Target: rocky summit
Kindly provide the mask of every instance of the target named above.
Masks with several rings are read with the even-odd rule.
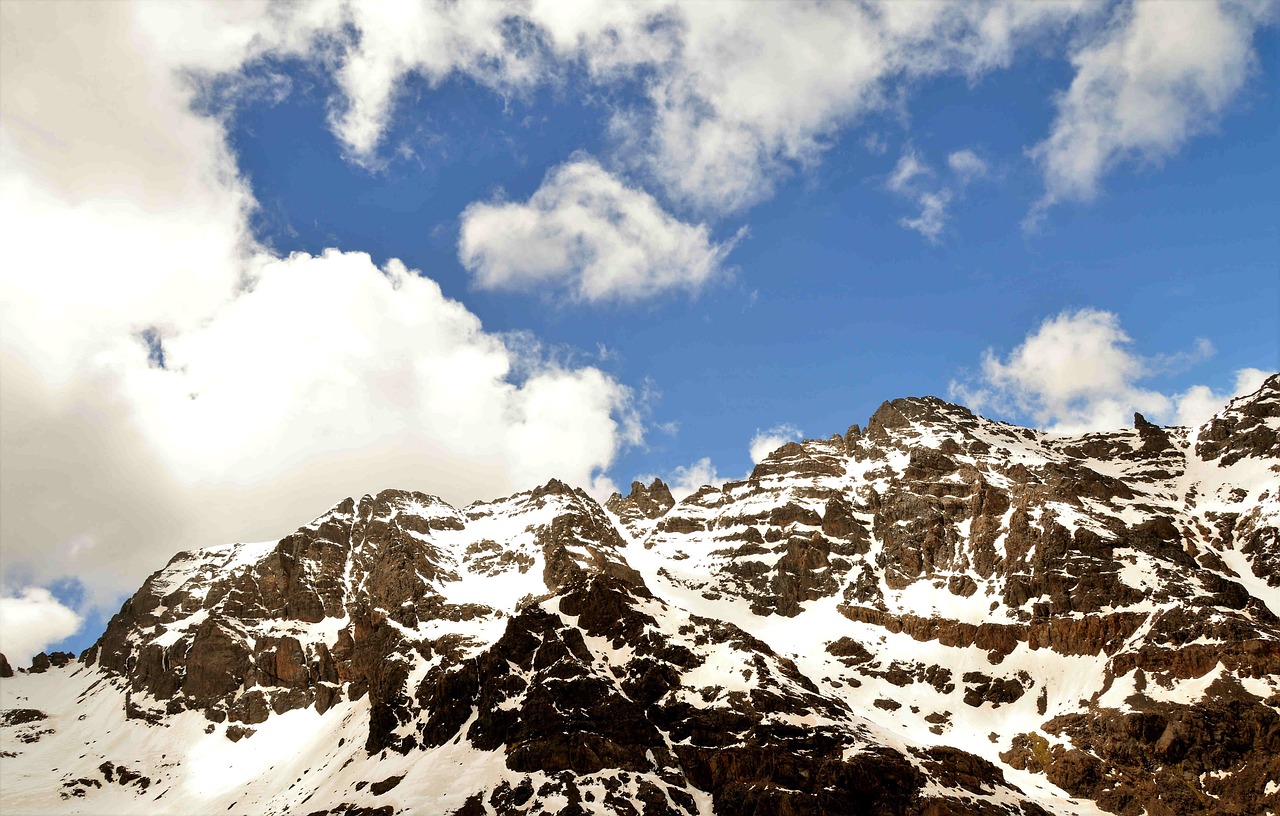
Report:
[[[706,486],[677,503],[661,480],[601,503],[557,480],[531,491],[458,509],[429,494],[396,489],[341,502],[284,539],[180,553],[147,580],[79,659],[54,654],[15,671],[0,657],[0,809],[5,813],[309,814],[315,816],[538,814],[734,815],[1173,814],[1280,814],[1280,384],[1275,376],[1198,428],[1159,427],[1136,415],[1131,429],[1066,437],[987,420],[936,398],[895,399],[843,434],[779,447],[744,480]]]

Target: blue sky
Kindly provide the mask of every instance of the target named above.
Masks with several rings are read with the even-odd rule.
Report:
[[[459,216],[469,203],[499,195],[519,202],[534,194],[548,170],[579,152],[608,154],[607,108],[575,97],[573,87],[510,100],[465,80],[408,90],[387,140],[414,142],[415,156],[393,157],[375,173],[350,163],[328,129],[324,88],[313,87],[275,104],[259,101],[238,112],[231,141],[263,207],[258,235],[279,249],[317,253],[330,246],[359,247],[380,263],[395,257],[436,280],[495,331],[530,331],[543,342],[588,358],[634,388],[647,381],[658,394],[648,406],[652,425],[676,424],[677,432],[649,432],[644,445],[625,449],[610,473],[621,486],[638,474],[660,474],[708,455],[724,476],[745,473],[751,465],[745,441],[758,430],[784,423],[823,436],[864,420],[884,398],[927,393],[947,397],[951,381],[970,375],[986,348],[1009,351],[1050,314],[1090,307],[1117,313],[1140,354],[1177,353],[1209,338],[1215,354],[1151,379],[1161,390],[1180,391],[1200,382],[1227,391],[1240,368],[1275,369],[1277,360],[1277,207],[1280,104],[1276,37],[1260,34],[1253,78],[1216,127],[1166,160],[1129,162],[1110,175],[1098,200],[1061,205],[1034,232],[1021,225],[1042,190],[1041,176],[1026,152],[1052,126],[1053,95],[1072,81],[1067,61],[1028,54],[975,83],[958,76],[922,83],[904,112],[882,113],[834,134],[814,168],[790,168],[769,200],[711,222],[718,241],[748,229],[726,260],[732,274],[694,296],[664,295],[649,303],[586,307],[543,293],[488,292],[473,286],[458,257]],[[972,181],[936,243],[898,225],[912,207],[884,189],[903,152],[914,150],[940,174],[950,153],[972,149],[990,166],[988,177]],[[293,77],[299,65],[272,66]],[[624,92],[617,106],[636,102]],[[1000,417],[1025,422],[1016,411]]]
[[[930,393],[970,403],[989,416],[1064,431],[1120,426],[1136,409],[1163,423],[1194,422],[1280,365],[1279,48],[1276,4],[564,4],[406,4],[395,17],[389,5],[335,0],[304,5],[102,4],[82,20],[36,4],[5,4],[3,92],[3,422],[0,635],[14,652],[91,643],[121,598],[180,549],[281,536],[345,495],[396,486],[438,493],[459,504],[562,477],[603,495],[639,476],[663,476],[684,491],[705,480],[740,478],[772,443],[840,432],[892,397]]]

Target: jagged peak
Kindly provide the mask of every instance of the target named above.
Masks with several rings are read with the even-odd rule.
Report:
[[[553,477],[543,484],[528,490],[515,492],[509,495],[488,500],[474,502],[466,508],[466,512],[513,503],[517,504],[530,501],[541,502],[556,499],[575,505],[591,508],[599,507],[599,503],[581,488],[573,486],[558,478]]]
[[[386,488],[375,494],[366,494],[361,498],[379,502],[398,502],[411,501],[428,506],[440,506],[452,509],[456,509],[442,498],[434,494],[430,494],[419,491],[396,488]]]
[[[1230,400],[1223,409],[1218,412],[1217,416],[1232,413],[1240,413],[1251,416],[1280,416],[1280,373],[1269,375],[1258,388],[1252,392],[1238,396]]]
[[[705,748],[756,785],[760,757],[798,767],[747,720],[822,723],[822,743],[835,746],[807,778],[845,778],[837,763],[865,755],[876,760],[865,772],[882,774],[886,754],[853,748],[884,730],[911,735],[991,733],[987,758],[1017,769],[1122,768],[1127,801],[1156,801],[1165,778],[1147,773],[1160,734],[1173,722],[1193,745],[1241,722],[1250,734],[1269,734],[1280,654],[1265,594],[1275,573],[1273,483],[1235,490],[1253,463],[1180,497],[1187,431],[1159,428],[1137,414],[1133,427],[1071,438],[984,419],[933,396],[882,404],[867,429],[780,446],[746,480],[705,487],[656,520],[641,511],[671,501],[663,480],[637,481],[603,505],[561,480],[461,510],[456,528],[435,521],[457,511],[434,495],[396,489],[345,499],[325,514],[334,521],[275,542],[227,545],[201,552],[148,581],[81,661],[118,678],[89,688],[118,697],[141,746],[174,711],[205,709],[206,732],[237,742],[276,716],[311,707],[344,735],[306,773],[263,773],[284,783],[270,802],[227,791],[228,813],[296,809],[299,799],[355,811],[361,776],[375,798],[416,772],[394,796],[431,812],[447,811],[408,798],[439,787],[437,772],[473,748],[505,763],[503,786],[480,805],[510,813],[514,795],[534,796],[526,771],[550,767],[563,778],[567,746],[585,745],[590,781],[625,764],[649,769],[667,746],[679,747],[669,769],[701,749],[689,733],[736,734],[736,745]],[[1206,778],[1198,757],[1168,767],[1242,812],[1254,812],[1270,756],[1265,740],[1248,738]],[[1272,389],[1221,414],[1224,461],[1268,429],[1280,430]],[[950,748],[948,738],[913,756],[950,786],[953,769],[998,781],[1000,770]],[[843,748],[830,741],[855,712],[871,721]],[[81,755],[87,773],[109,774],[122,755]],[[104,790],[62,767],[63,787],[93,797]],[[167,761],[148,770],[166,786],[188,771]],[[366,696],[367,738],[360,747],[357,707]],[[1066,660],[1076,665],[1070,685],[1057,682]]]
[[[654,477],[648,488],[640,481],[633,481],[631,485],[631,491],[628,498],[635,499],[645,496],[660,501],[671,498],[669,487],[659,477]]]
[[[975,414],[966,407],[945,401],[935,396],[901,398],[884,402],[871,417],[868,421],[865,432],[867,436],[876,437],[883,436],[888,430],[902,428],[919,423],[938,424],[970,423],[976,420]]]
[[[395,488],[386,488],[374,493],[366,493],[357,498],[349,496],[338,502],[300,529],[314,530],[329,522],[348,523],[359,517],[371,517],[381,509],[392,508],[399,511],[410,510],[415,514],[428,518],[444,517],[457,518],[460,511],[438,496],[417,491]]]
[[[561,493],[572,493],[574,488],[567,483],[557,478],[553,477],[543,485],[533,490],[533,494],[537,495]]]
[[[615,491],[605,503],[604,508],[616,517],[621,526],[633,535],[642,535],[650,529],[655,521],[665,516],[677,504],[668,487],[661,479],[655,477],[647,487],[640,481],[632,481],[630,493],[625,497]]]
[[[417,515],[427,517],[458,517],[458,510],[450,504],[438,496],[417,491],[398,489],[384,489],[375,494],[364,494],[356,506],[362,515],[375,513],[379,508],[393,508],[399,511],[409,511]]]
[[[651,518],[661,515],[676,504],[668,486],[659,478],[655,477],[648,486],[638,480],[632,482],[630,492],[625,498],[620,493],[616,492],[608,500],[607,505],[617,505],[625,501],[631,504],[644,515]]]
[[[815,476],[824,475],[839,476],[843,471],[843,466],[831,458],[830,451],[822,451],[822,447],[831,445],[830,440],[806,440],[802,442],[788,442],[778,447],[753,468],[749,480],[756,481],[772,476],[806,475]],[[842,458],[845,452],[842,445],[837,454]]]
[[[355,498],[348,496],[330,507],[330,508],[318,516],[307,526],[312,527],[317,527],[326,521],[338,518],[353,516],[357,503]]]
[[[1201,458],[1207,460],[1219,460],[1221,465],[1228,466],[1243,458],[1270,457],[1280,456],[1280,374],[1272,374],[1253,392],[1233,399],[1225,407],[1198,429],[1196,451]]]
[[[545,483],[531,489],[494,499],[474,502],[462,510],[460,515],[467,520],[496,515],[507,515],[519,514],[538,508],[555,508],[556,514],[582,515],[604,519],[604,506],[582,488],[572,486],[556,477]]]

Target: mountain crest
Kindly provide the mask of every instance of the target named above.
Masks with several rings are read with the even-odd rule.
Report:
[[[1280,379],[1274,377],[1197,429],[1159,427],[1137,414],[1133,428],[1063,437],[992,421],[934,397],[892,400],[845,434],[779,446],[743,480],[703,487],[677,503],[661,479],[613,494],[604,506],[559,479],[511,496],[458,509],[429,494],[395,489],[345,500],[283,539],[181,553],[144,583],[77,664],[56,656],[1,681],[5,809],[340,814],[625,813],[640,814],[1015,814],[1260,813],[1280,806],[1280,447]],[[256,774],[196,797],[189,781],[197,766],[225,775],[262,759]],[[34,780],[12,794],[7,780]]]

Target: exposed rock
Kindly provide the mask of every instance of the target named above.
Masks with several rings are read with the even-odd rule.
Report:
[[[394,490],[347,500],[278,542],[181,553],[128,600],[82,659],[87,695],[118,694],[127,729],[165,728],[176,714],[197,709],[242,752],[279,717],[307,707],[343,733],[324,761],[366,762],[353,789],[332,790],[333,768],[293,779],[272,806],[301,812],[299,788],[327,796],[317,814],[391,814],[440,786],[471,784],[431,812],[694,814],[708,796],[716,814],[1044,814],[1008,784],[996,759],[1118,814],[1256,813],[1279,807],[1280,668],[1280,571],[1280,381],[1272,377],[1258,393],[1237,399],[1200,429],[1159,428],[1137,414],[1133,428],[1063,437],[989,421],[934,397],[893,400],[843,435],[782,445],[741,481],[703,487],[677,504],[661,480],[612,496],[604,507],[563,481],[459,510],[428,494]],[[170,765],[106,762],[81,756],[49,788],[88,805],[102,788],[174,776]],[[12,745],[63,738],[42,719],[5,712]],[[425,780],[423,768],[455,768],[453,756],[488,763],[484,774]],[[912,726],[938,744],[896,749],[875,735]],[[948,745],[971,733],[990,734],[975,756]],[[71,657],[38,655],[31,683]]]
[[[381,795],[395,788],[405,776],[403,775],[389,777],[378,782],[373,783],[369,786],[370,792],[376,796]]]
[[[19,708],[17,709],[7,709],[0,712],[0,725],[7,726],[23,725],[29,723],[41,721],[47,719],[47,715],[42,711],[34,709]]]
[[[632,482],[630,494],[624,498],[618,493],[614,493],[605,504],[606,508],[624,520],[636,517],[652,520],[661,517],[675,505],[675,501],[667,485],[656,477],[648,487],[637,481]]]
[[[772,452],[753,469],[751,476],[753,480],[763,479],[772,476],[805,475],[803,476],[839,475],[842,471],[836,463],[825,457],[811,455],[805,446],[795,442],[788,442]]]
[[[1280,374],[1270,376],[1254,395],[1233,401],[1226,411],[1221,412],[1210,420],[1199,434],[1196,449],[1198,455],[1207,460],[1218,460],[1220,465],[1226,467],[1246,457],[1275,459],[1280,457],[1280,434],[1272,421],[1280,411],[1276,404],[1280,401]]]

